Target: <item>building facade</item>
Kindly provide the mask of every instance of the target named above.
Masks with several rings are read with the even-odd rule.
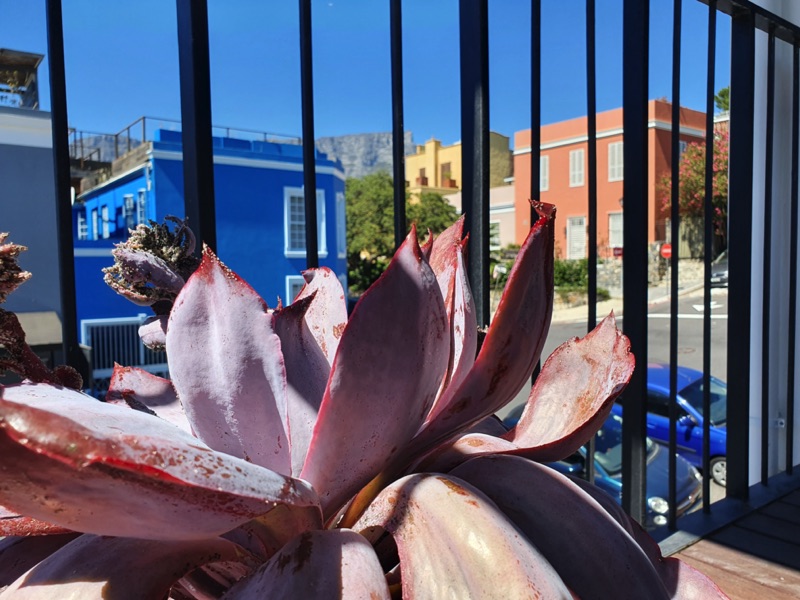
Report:
[[[277,143],[214,136],[213,140],[217,243],[216,251],[222,261],[252,286],[271,307],[291,302],[304,283],[301,273],[306,267],[305,224],[302,147],[295,143]],[[181,132],[161,129],[154,132],[153,138],[113,162],[109,178],[78,195],[73,208],[78,317],[81,328],[82,342],[94,348],[95,377],[104,378],[112,365],[107,364],[99,340],[115,324],[119,331],[134,331],[150,311],[134,305],[116,294],[104,283],[102,269],[112,264],[112,246],[128,238],[128,229],[149,221],[163,222],[166,215],[184,217],[182,151]],[[318,152],[316,161],[318,241],[320,265],[332,268],[346,289],[346,255],[344,174],[340,164]],[[139,361],[129,360],[128,364],[160,365],[160,361],[148,354]],[[118,356],[125,351],[117,347],[108,349]],[[136,340],[136,352],[145,353]]]
[[[651,100],[649,104],[648,133],[648,195],[646,199],[623,199],[623,117],[621,108],[597,114],[597,224],[598,256],[605,259],[614,255],[614,248],[623,248],[622,211],[626,202],[647,201],[649,208],[648,240],[652,243],[666,239],[667,216],[661,206],[661,181],[671,170],[671,140],[672,104],[662,100]],[[564,259],[585,258],[588,254],[588,156],[587,117],[542,126],[540,157],[540,199],[557,206],[556,257]],[[516,210],[516,241],[521,244],[530,229],[528,211],[531,180],[531,129],[515,133],[514,144],[515,204]],[[680,138],[682,147],[691,142],[703,141],[705,134],[705,113],[681,107],[680,114]]]
[[[438,193],[442,195],[451,194],[461,189],[462,181],[462,160],[461,141],[444,147],[439,140],[433,138],[418,146],[413,154],[406,155],[405,162],[406,184],[412,198],[418,198],[423,193]],[[509,146],[510,139],[506,136],[491,131],[489,136],[490,156],[490,188],[509,184],[508,179],[512,176],[513,163],[512,156]]]

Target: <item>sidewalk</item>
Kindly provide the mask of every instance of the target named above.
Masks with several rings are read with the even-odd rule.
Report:
[[[562,304],[555,304],[551,322],[555,323],[584,322],[588,317],[588,304],[583,304],[576,306],[566,306]],[[602,319],[613,310],[617,319],[623,315],[623,297],[613,297],[608,300],[598,302],[596,306],[596,312],[598,320]],[[648,287],[648,306],[658,305],[670,299],[669,280]],[[680,277],[679,289],[678,293],[679,297],[703,288],[702,272],[698,273],[687,273],[686,277]]]

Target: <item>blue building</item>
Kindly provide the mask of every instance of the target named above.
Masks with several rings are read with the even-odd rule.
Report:
[[[158,372],[164,360],[139,347],[134,331],[149,309],[138,307],[114,293],[103,281],[102,268],[112,265],[111,248],[128,237],[128,229],[149,220],[162,222],[167,215],[184,216],[181,132],[158,128],[150,141],[145,141],[113,161],[102,182],[93,181],[77,197],[73,207],[78,320],[82,327],[82,343],[92,347],[96,378],[108,377],[112,353],[118,361],[128,358],[128,364],[153,365],[150,370]],[[213,138],[217,236],[217,253],[225,264],[241,276],[274,308],[280,296],[284,304],[290,303],[303,284],[301,273],[306,267],[302,148],[296,141],[277,142],[242,139],[228,135]],[[346,289],[346,258],[344,174],[341,164],[318,152],[316,162],[318,238],[320,265],[333,269]]]

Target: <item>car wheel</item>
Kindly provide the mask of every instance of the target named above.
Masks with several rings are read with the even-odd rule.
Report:
[[[711,460],[710,465],[710,472],[713,480],[718,484],[724,487],[726,486],[726,457],[718,457]]]

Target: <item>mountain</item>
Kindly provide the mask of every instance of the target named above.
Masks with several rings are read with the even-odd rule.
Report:
[[[318,138],[316,143],[318,150],[325,153],[331,158],[337,159],[342,163],[346,177],[361,177],[381,171],[392,173],[392,134],[388,132],[381,133],[367,133]],[[405,144],[404,155],[413,152],[415,148],[412,138],[412,133],[407,131],[405,135]]]

